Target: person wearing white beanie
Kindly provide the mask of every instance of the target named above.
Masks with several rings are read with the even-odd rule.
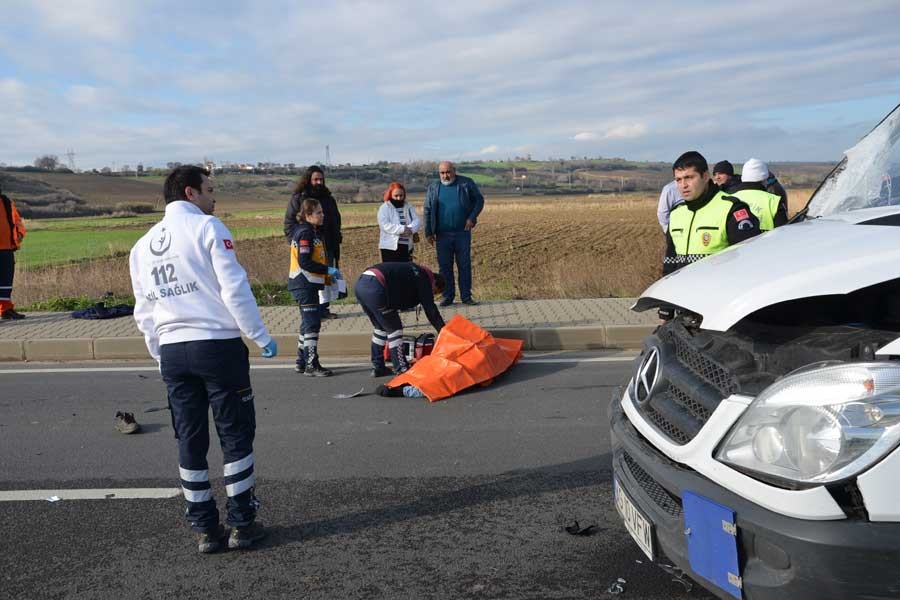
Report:
[[[765,183],[769,176],[768,165],[760,159],[751,158],[744,163],[741,174],[741,183],[730,190],[728,194],[745,202],[753,213],[759,220],[761,230],[766,231],[787,223],[787,210],[786,203],[780,196],[772,194],[766,191]]]

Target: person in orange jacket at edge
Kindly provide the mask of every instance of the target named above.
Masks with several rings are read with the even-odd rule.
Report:
[[[18,250],[26,232],[22,219],[11,199],[0,191],[0,320],[16,320],[25,318],[24,314],[16,312],[11,298],[15,266],[14,252]]]
[[[444,325],[444,321],[434,301],[434,296],[442,293],[446,286],[446,280],[442,275],[434,273],[426,267],[412,262],[386,262],[370,266],[359,276],[354,289],[357,300],[373,325],[373,334],[371,345],[372,378],[405,372],[410,367],[403,351],[403,327],[398,311],[411,309],[421,304],[429,321],[439,334]],[[387,344],[394,371],[385,367],[384,348]]]

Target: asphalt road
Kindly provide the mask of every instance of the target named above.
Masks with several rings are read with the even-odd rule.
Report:
[[[182,499],[126,499],[0,502],[0,587],[3,598],[281,598],[711,598],[696,585],[691,592],[645,558],[620,523],[612,499],[606,406],[614,388],[628,379],[630,360],[595,354],[529,357],[489,387],[470,391],[441,402],[374,396],[374,384],[363,365],[340,367],[333,379],[308,379],[285,368],[253,369],[258,425],[255,449],[260,515],[271,531],[257,550],[200,556],[182,514]],[[0,490],[177,486],[177,454],[167,411],[144,413],[145,409],[166,404],[160,375],[140,363],[118,363],[101,372],[39,372],[51,365],[2,366],[0,406]],[[139,435],[123,436],[113,429],[116,410],[133,411],[145,430]],[[221,508],[221,457],[214,438],[209,467]],[[564,530],[573,523],[596,526],[591,535],[573,536]],[[367,393],[348,400],[332,396],[362,389]],[[607,592],[618,577],[625,580],[621,594]]]

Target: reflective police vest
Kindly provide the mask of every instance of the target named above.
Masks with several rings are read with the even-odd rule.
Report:
[[[685,256],[690,255],[706,255],[715,253],[722,250],[730,245],[727,236],[726,225],[729,214],[733,207],[733,203],[725,198],[725,194],[719,191],[706,205],[696,211],[690,210],[686,204],[680,204],[670,213],[669,232],[677,255]]]
[[[777,213],[781,199],[780,197],[762,190],[746,189],[729,194],[730,195],[736,197],[747,204],[752,212],[760,220],[760,230],[763,231],[774,229],[774,218]]]

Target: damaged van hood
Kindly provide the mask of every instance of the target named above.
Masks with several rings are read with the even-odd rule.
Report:
[[[725,331],[745,317],[762,308],[785,301],[827,295],[844,294],[889,280],[900,278],[900,228],[886,225],[859,224],[864,221],[900,213],[900,206],[854,211],[852,215],[834,215],[784,226],[726,249],[705,259],[676,271],[653,284],[644,292],[632,309],[639,311],[666,305],[678,307],[702,315],[702,329]]]
[[[786,225],[731,247],[672,273],[649,287],[633,308],[639,311],[664,305],[678,307],[701,315],[703,329],[725,331],[745,317],[762,308],[786,301],[829,295],[840,295],[900,277],[900,118],[899,104],[871,131],[845,153],[843,158],[816,190],[805,207]]]

